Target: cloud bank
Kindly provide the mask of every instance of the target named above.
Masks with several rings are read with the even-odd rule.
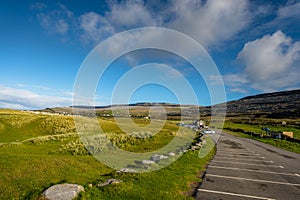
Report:
[[[23,89],[19,89],[3,86],[0,85],[0,107],[3,107],[15,109],[39,109],[49,107],[59,107],[68,106],[72,105],[72,98],[54,96],[42,95]]]

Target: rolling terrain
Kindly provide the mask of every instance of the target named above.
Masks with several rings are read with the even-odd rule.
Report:
[[[77,117],[86,120],[84,124],[89,125],[89,117],[80,117],[96,115],[99,122],[111,141],[119,147],[132,152],[150,152],[166,145],[174,138],[174,133],[180,128],[176,125],[183,119],[189,122],[193,121],[198,117],[202,118],[210,126],[211,116],[218,113],[211,113],[211,107],[157,103],[138,103],[127,105],[115,105],[95,108],[89,107],[78,107],[51,108],[35,111],[20,111],[4,109],[0,109],[0,186],[0,199],[39,199],[42,192],[48,187],[58,183],[77,183],[83,185],[86,190],[81,199],[94,199],[100,197],[104,199],[132,199],[146,196],[150,190],[154,193],[153,199],[163,198],[180,199],[190,196],[185,194],[191,190],[190,184],[197,183],[201,181],[197,175],[199,171],[203,172],[205,166],[213,156],[213,152],[203,159],[199,159],[198,151],[189,151],[169,166],[161,170],[143,174],[121,174],[99,162],[87,151],[80,140],[73,119]],[[227,115],[224,127],[226,131],[233,130],[262,133],[261,128],[267,126],[275,131],[293,131],[295,138],[300,138],[300,118],[299,114],[300,100],[300,90],[264,94],[246,97],[239,100],[227,102]],[[121,119],[131,118],[136,125],[142,127],[147,127],[151,122],[158,123],[162,117],[166,117],[165,125],[159,133],[145,137],[135,137],[137,131],[125,121],[120,121],[124,127],[131,128],[131,136],[121,130],[114,117]],[[256,140],[299,153],[300,149],[300,144],[289,141],[265,138],[255,138]],[[125,183],[105,188],[94,186],[108,178],[115,178],[122,179]],[[216,110],[224,110],[226,104],[215,105]],[[242,133],[236,132],[236,136],[248,137]],[[156,131],[152,128],[147,131],[151,133]],[[166,116],[162,116],[162,110],[166,111]],[[198,109],[200,110],[200,116],[198,116]],[[283,120],[286,124],[282,125]]]
[[[133,115],[147,115],[150,107],[160,106],[166,109],[168,116],[174,116],[172,117],[180,116],[182,111],[187,117],[196,114],[195,109],[199,109],[202,117],[207,117],[212,115],[211,110],[214,107],[222,111],[226,108],[227,117],[243,117],[260,118],[283,119],[300,119],[300,89],[294,90],[270,93],[261,94],[250,96],[220,104],[211,106],[206,106],[184,105],[164,103],[138,103],[126,105],[113,105],[105,106],[87,107],[79,106],[59,108],[48,108],[41,111],[53,113],[65,113],[72,114],[72,112],[83,114],[87,114],[92,113],[94,108],[98,116],[112,115],[112,113],[122,115],[122,110],[127,109],[131,110]],[[180,113],[180,108],[182,109]]]

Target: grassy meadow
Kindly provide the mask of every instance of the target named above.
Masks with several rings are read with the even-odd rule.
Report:
[[[75,124],[72,116],[35,114],[30,112],[0,109],[0,199],[40,199],[42,192],[47,188],[55,184],[68,182],[80,184],[84,186],[86,192],[81,194],[79,199],[183,199],[188,198],[192,193],[191,185],[201,181],[201,177],[198,176],[200,171],[204,171],[205,166],[213,156],[214,151],[211,152],[204,158],[200,160],[198,151],[189,151],[167,167],[157,171],[146,173],[137,174],[125,173],[118,173],[113,169],[106,166],[91,156],[85,148],[76,132]],[[133,129],[130,135],[124,133],[117,125],[113,118],[98,118],[99,123],[111,141],[116,145],[126,150],[136,152],[150,152],[164,146],[172,140],[178,128],[175,121],[168,121],[164,124],[162,129],[155,135],[151,135],[150,132],[155,132],[155,128],[149,130],[149,133],[145,132],[147,137],[137,137],[140,133]],[[104,187],[95,187],[99,182],[103,182],[110,178],[117,178],[123,180],[123,182],[115,185],[111,185]],[[142,119],[134,119],[134,123],[138,126],[145,127],[149,124],[149,120],[140,118]],[[123,126],[130,128],[126,123],[125,119]]]
[[[268,127],[271,131],[278,132],[282,131],[293,132],[294,136],[294,138],[300,139],[300,131],[299,120],[287,120],[288,124],[284,126],[280,125],[283,120],[277,119],[263,119],[256,121],[258,122],[246,123],[242,123],[238,120],[236,119],[227,120],[226,121],[223,128],[227,132],[233,135],[240,137],[251,138],[259,141],[265,143],[293,152],[300,153],[300,143],[295,142],[291,142],[283,139],[282,140],[278,139],[268,138],[260,138],[252,137],[249,135],[243,133],[242,131],[251,132],[253,132],[261,134],[265,134],[265,131],[262,130],[263,127]],[[235,129],[236,131],[231,131]]]

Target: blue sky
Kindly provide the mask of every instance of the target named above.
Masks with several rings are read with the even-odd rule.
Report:
[[[135,66],[149,62],[162,63],[173,67],[190,82],[198,98],[198,103],[202,105],[209,105],[211,102],[205,81],[224,82],[227,100],[237,99],[249,95],[267,92],[296,89],[300,89],[300,2],[291,0],[281,1],[219,0],[155,1],[111,1],[89,0],[34,1],[2,0],[0,8],[1,25],[0,50],[0,108],[30,109],[61,106],[68,106],[72,104],[73,86],[79,69],[82,63],[91,50],[98,44],[113,35],[133,28],[150,27],[163,27],[181,32],[191,37],[203,46],[217,65],[220,75],[207,78],[211,80],[204,80],[193,71],[193,67],[178,56],[155,50],[145,50],[121,57],[110,66],[105,75],[101,80],[95,95],[96,105],[106,105],[111,103],[111,94],[118,80]],[[167,88],[154,84],[149,84],[141,87],[133,93],[128,102],[117,102],[121,103],[149,101],[178,103],[175,94]],[[170,78],[173,74],[166,74],[165,78]],[[170,79],[175,86],[177,80]],[[179,103],[189,104],[187,100]]]

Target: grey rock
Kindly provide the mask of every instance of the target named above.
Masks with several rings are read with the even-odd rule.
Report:
[[[201,143],[197,143],[194,145],[201,147],[203,145]]]
[[[150,165],[155,164],[155,162],[151,160],[144,160],[141,162],[145,165]]]
[[[70,184],[66,183],[64,184],[60,184],[52,186],[43,192],[43,195],[46,199],[51,200],[71,200],[77,197],[80,192],[84,192],[84,187],[80,185],[76,184]]]
[[[160,159],[160,155],[154,155],[150,157],[150,160],[156,162],[160,161],[161,157]]]
[[[118,179],[107,179],[105,182],[97,184],[98,187],[101,187],[106,186],[112,184],[117,184],[123,182],[122,180]]]
[[[150,159],[152,161],[157,162],[161,160],[162,159],[167,159],[168,157],[169,156],[154,154],[156,155],[151,156]]]
[[[136,173],[137,171],[138,170],[127,168],[123,168],[117,171],[118,173],[122,172],[131,173]]]
[[[175,156],[177,155],[173,152],[169,152],[168,155],[169,157],[174,156]]]
[[[194,150],[192,151],[199,149],[199,146],[193,146],[192,145],[191,150]]]

